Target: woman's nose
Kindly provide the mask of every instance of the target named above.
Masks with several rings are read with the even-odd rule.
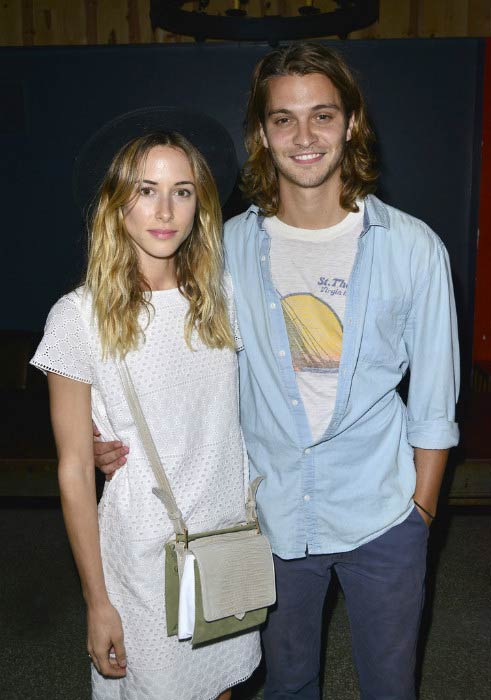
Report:
[[[173,217],[173,210],[172,203],[170,198],[164,197],[160,197],[157,203],[157,207],[156,214],[157,218],[163,221],[170,221]]]

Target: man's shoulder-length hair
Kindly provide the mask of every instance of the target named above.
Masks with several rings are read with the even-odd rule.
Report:
[[[245,196],[257,205],[267,217],[277,214],[279,203],[279,185],[277,172],[268,149],[264,146],[261,135],[261,128],[264,124],[267,106],[269,80],[275,77],[319,73],[327,76],[338,90],[346,119],[353,115],[351,138],[346,145],[341,167],[341,186],[340,205],[348,211],[357,211],[356,199],[364,197],[375,190],[377,176],[372,149],[374,135],[368,121],[364,99],[352,73],[338,53],[318,43],[304,42],[278,48],[268,53],[257,65],[253,74],[245,122],[245,141],[248,157],[242,172],[242,190]]]

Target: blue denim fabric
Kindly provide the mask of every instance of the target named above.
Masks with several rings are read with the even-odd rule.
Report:
[[[265,478],[258,491],[259,518],[276,554],[285,559],[304,557],[307,547],[310,554],[349,551],[377,537],[404,520],[411,510],[415,483],[413,447],[445,449],[458,443],[458,428],[453,419],[459,381],[457,325],[448,256],[440,239],[422,222],[369,196],[365,201],[365,218],[348,290],[336,402],[333,416],[320,441],[314,442],[296,382],[281,304],[271,277],[269,257],[270,240],[256,206],[228,222],[225,227],[226,262],[233,280],[237,316],[244,348],[239,354],[241,422],[249,455],[251,478],[261,475]],[[411,372],[407,409],[395,388],[409,367]]]
[[[312,555],[296,560],[285,560],[275,557],[278,599],[276,608],[270,614],[263,635],[267,673],[264,700],[319,700],[321,637],[324,600],[334,568],[343,590],[351,627],[353,655],[359,678],[361,700],[416,700],[414,674],[418,632],[424,598],[424,586],[428,529],[415,507],[406,520],[372,541],[352,551],[326,555]]]

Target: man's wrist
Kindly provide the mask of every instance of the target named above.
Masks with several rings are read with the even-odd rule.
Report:
[[[433,521],[436,517],[436,513],[434,514],[432,513],[422,505],[420,503],[413,499],[415,505]]]

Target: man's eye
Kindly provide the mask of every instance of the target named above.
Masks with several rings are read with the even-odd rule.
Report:
[[[278,125],[284,125],[288,123],[289,123],[289,119],[286,117],[282,117],[275,120],[275,124]]]
[[[330,120],[333,118],[332,115],[323,113],[318,115],[317,114],[317,118],[322,121],[326,120]]]

